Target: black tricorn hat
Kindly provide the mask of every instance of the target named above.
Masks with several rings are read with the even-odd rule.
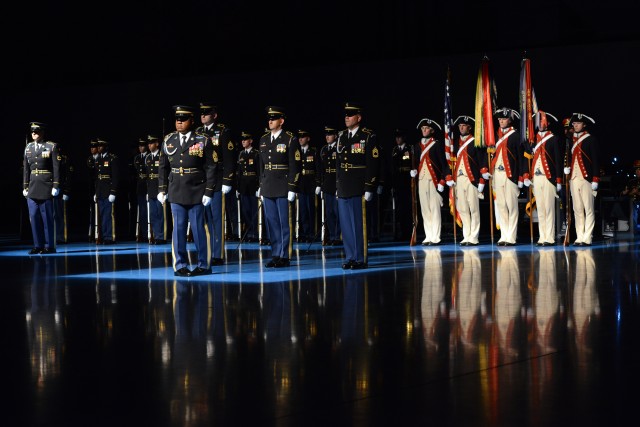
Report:
[[[465,125],[473,126],[475,123],[475,119],[469,116],[465,115],[461,115],[456,118],[454,122],[454,125],[467,124]]]
[[[572,113],[571,120],[570,118],[570,123],[577,122],[581,122],[585,124],[595,124],[595,120],[592,118],[582,113]]]
[[[423,126],[428,126],[434,129],[442,130],[441,126],[435,121],[431,119],[427,118],[422,118],[419,122],[416,128],[419,129]]]

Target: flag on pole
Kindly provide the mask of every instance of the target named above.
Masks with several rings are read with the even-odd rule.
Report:
[[[451,158],[456,156],[454,152],[452,156],[453,146],[453,131],[454,127],[453,124],[450,89],[451,85],[451,72],[449,66],[447,69],[447,74],[445,84],[444,115],[444,131],[445,153],[447,162],[451,163],[454,159]]]
[[[489,64],[489,60],[486,56],[482,60],[478,75],[476,90],[474,143],[476,147],[495,147],[495,136],[493,118],[497,95],[495,84],[490,75]]]
[[[521,141],[531,144],[535,142],[534,114],[536,114],[538,110],[532,85],[530,62],[529,58],[524,58],[521,65],[519,102],[520,116],[520,131]]]

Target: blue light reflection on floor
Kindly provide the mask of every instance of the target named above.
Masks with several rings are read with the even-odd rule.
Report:
[[[566,247],[560,245],[542,248],[527,244],[522,244],[512,247],[501,247],[485,244],[474,247],[463,247],[450,243],[433,247],[411,246],[406,244],[388,243],[373,244],[368,248],[369,268],[364,270],[343,270],[341,266],[344,260],[341,247],[323,248],[319,243],[311,245],[295,245],[294,254],[290,267],[279,269],[266,269],[263,264],[270,258],[270,248],[256,244],[244,244],[239,247],[237,243],[231,243],[225,246],[228,260],[225,266],[213,267],[213,274],[195,277],[175,277],[171,266],[157,266],[111,271],[94,271],[87,273],[61,276],[70,279],[81,279],[92,278],[104,280],[153,281],[179,280],[192,282],[253,284],[312,279],[357,274],[368,274],[396,269],[414,268],[418,259],[422,260],[426,251],[439,251],[444,263],[453,262],[456,256],[463,251],[472,250],[478,251],[481,258],[490,258],[503,251],[513,251],[534,253],[540,250],[549,251],[580,250],[584,248]],[[127,255],[148,256],[152,254],[167,254],[170,260],[171,245],[151,246],[145,244],[125,243],[108,246],[98,246],[78,243],[59,246],[57,254],[37,255],[27,255],[30,247],[26,246],[0,252],[0,257],[94,257]],[[616,241],[615,246],[628,246],[634,243]],[[187,249],[191,252],[195,252],[195,245],[190,243]],[[593,248],[610,246],[610,242],[590,247]]]

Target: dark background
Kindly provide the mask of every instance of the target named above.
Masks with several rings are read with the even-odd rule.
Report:
[[[107,139],[124,167],[135,152],[138,137],[173,131],[172,105],[210,101],[220,107],[220,118],[237,137],[242,129],[260,135],[266,124],[264,107],[279,104],[289,112],[285,127],[312,132],[312,143],[323,143],[322,128],[325,124],[343,126],[342,103],[355,100],[365,106],[364,124],[375,131],[384,145],[391,146],[394,127],[408,129],[411,140],[419,137],[414,127],[422,116],[442,122],[445,72],[451,67],[453,115],[473,115],[477,71],[484,54],[489,57],[498,92],[498,105],[518,109],[519,72],[523,54],[531,59],[533,85],[540,108],[562,118],[579,111],[597,120],[593,130],[601,142],[601,164],[616,186],[622,185],[635,159],[640,159],[640,144],[636,135],[639,87],[637,70],[640,34],[636,16],[640,7],[631,2],[612,1],[590,5],[566,1],[519,2],[392,2],[376,8],[369,2],[236,2],[175,2],[157,1],[90,3],[15,4],[16,12],[3,18],[0,32],[3,42],[3,76],[0,81],[1,107],[5,144],[1,168],[10,215],[0,226],[0,234],[14,234],[25,204],[21,192],[20,168],[30,120],[43,121],[51,126],[46,139],[58,142],[69,155],[75,167],[74,190],[70,204],[74,226],[85,229],[84,165],[91,137]],[[125,203],[126,183],[117,202]]]

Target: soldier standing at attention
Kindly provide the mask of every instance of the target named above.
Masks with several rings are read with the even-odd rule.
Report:
[[[267,109],[269,132],[263,135],[260,140],[260,162],[261,168],[259,193],[263,201],[272,251],[272,260],[265,264],[267,268],[279,268],[289,266],[292,248],[291,232],[292,228],[291,207],[290,203],[294,202],[298,186],[301,169],[301,160],[300,145],[297,138],[293,133],[283,130],[283,125],[285,121],[285,111],[280,107],[270,105]]]
[[[147,139],[148,141],[149,153],[145,159],[145,163],[147,178],[147,188],[148,208],[149,218],[151,226],[153,239],[148,242],[151,244],[165,244],[167,231],[165,214],[163,204],[158,200],[159,180],[159,170],[161,162],[166,162],[166,156],[162,154],[159,148],[159,138],[150,134]],[[163,170],[167,171],[166,165]]]
[[[147,242],[147,219],[148,215],[147,208],[147,184],[146,157],[148,153],[148,141],[144,138],[139,138],[138,143],[138,151],[131,161],[131,177],[134,184],[134,190],[135,196],[130,200],[134,203],[135,209],[134,213],[135,228],[134,232],[136,242]]]
[[[213,161],[216,165],[216,176],[211,203],[205,210],[205,217],[209,227],[212,252],[211,265],[215,266],[224,264],[225,224],[226,202],[225,197],[231,191],[235,178],[235,165],[236,161],[235,148],[231,138],[231,133],[230,129],[218,121],[217,107],[209,102],[200,102],[200,119],[203,125],[196,129],[196,133],[204,135],[208,138],[213,151],[212,156]]]
[[[495,193],[496,215],[499,219],[499,223],[501,235],[497,245],[502,246],[514,246],[516,242],[519,211],[518,199],[520,190],[523,186],[523,174],[526,170],[526,161],[519,135],[512,125],[515,118],[521,118],[515,110],[508,108],[501,108],[495,112],[499,125],[496,144],[496,151],[493,157],[490,172],[492,179],[492,187]]]
[[[445,178],[452,182],[449,165],[446,160],[444,142],[435,136],[436,128],[441,131],[441,126],[436,122],[428,118],[422,118],[416,127],[421,131],[422,138],[414,146],[412,157],[414,165],[410,175],[418,179],[417,189],[425,234],[425,238],[421,244],[425,246],[439,245],[441,241],[441,208],[443,204],[443,198],[441,194],[444,190]]]
[[[59,169],[60,181],[59,187],[61,190],[57,196],[53,197],[54,211],[55,237],[57,244],[68,243],[67,203],[71,193],[71,185],[73,173],[73,167],[67,154],[63,152],[62,148],[58,144],[58,155],[60,163]]]
[[[395,140],[395,144],[392,150],[391,178],[392,184],[391,192],[395,202],[395,222],[394,226],[396,231],[395,239],[401,241],[407,241],[410,239],[412,230],[411,211],[412,193],[411,195],[411,174],[413,157],[412,155],[413,147],[405,142],[405,132],[400,129],[395,129],[394,134]]]
[[[325,239],[327,245],[332,246],[341,244],[341,233],[338,212],[336,193],[336,152],[338,132],[337,127],[324,126],[326,143],[320,151],[320,183],[321,197],[324,201],[325,217],[325,233],[328,233],[328,238]]]
[[[339,215],[342,232],[345,256],[345,261],[342,266],[343,269],[362,269],[367,268],[366,248],[367,242],[366,231],[366,213],[365,202],[371,200],[378,187],[379,159],[379,149],[377,145],[376,136],[373,131],[361,126],[362,116],[362,106],[348,102],[344,106],[346,130],[339,136],[337,147],[337,168],[336,179]]]
[[[600,173],[598,139],[589,132],[588,127],[596,123],[592,118],[581,113],[573,113],[570,122],[573,128],[573,133],[571,151],[571,165],[563,170],[570,179],[570,189],[575,221],[576,239],[572,245],[579,246],[590,246],[592,242],[592,236],[595,223],[595,199],[598,188]]]
[[[258,242],[257,218],[258,202],[257,193],[259,185],[259,169],[260,153],[252,147],[253,138],[250,133],[243,131],[241,134],[241,139],[242,149],[238,155],[237,178],[237,195],[240,199],[241,216],[245,227],[246,242]]]
[[[189,106],[174,105],[176,130],[165,137],[162,154],[167,156],[167,161],[160,161],[158,172],[159,186],[158,199],[163,205],[168,197],[170,203],[173,220],[172,245],[174,275],[186,277],[211,274],[211,251],[207,225],[205,223],[205,208],[210,205],[216,182],[216,163],[213,158],[213,146],[205,135],[194,132],[194,108]],[[191,224],[197,255],[197,267],[191,271],[188,267],[189,261],[187,250],[187,221]]]
[[[116,230],[114,202],[115,202],[119,179],[119,161],[116,155],[108,151],[108,142],[104,140],[98,139],[98,157],[96,161],[96,176],[94,201],[96,201],[98,206],[98,212],[101,223],[101,236],[105,245],[115,243],[115,228]]]
[[[60,163],[57,145],[52,142],[44,140],[44,132],[46,124],[38,122],[30,122],[32,140],[25,148],[23,160],[23,195],[27,200],[30,221],[34,245],[29,254],[56,253],[53,206],[53,198],[60,194],[59,183],[59,173]]]
[[[316,217],[316,189],[319,185],[318,176],[319,178],[318,169],[319,163],[317,157],[317,152],[315,148],[309,145],[311,137],[307,131],[299,130],[298,134],[301,150],[302,172],[300,179],[298,198],[299,219],[298,228],[298,242],[304,243],[305,242],[310,243],[314,240],[316,233],[315,223]]]
[[[532,147],[533,159],[531,165],[531,170],[523,175],[524,185],[528,187],[533,184],[533,191],[536,201],[536,209],[538,213],[539,239],[536,246],[555,246],[556,198],[562,187],[562,178],[563,167],[562,163],[563,147],[560,140],[550,129],[551,123],[558,123],[557,117],[539,110],[536,121],[539,125],[535,143]]]

